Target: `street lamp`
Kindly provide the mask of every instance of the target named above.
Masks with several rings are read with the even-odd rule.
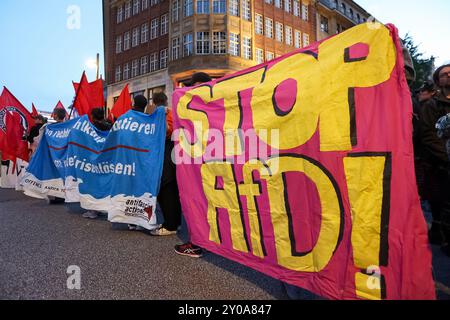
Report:
[[[86,62],[86,67],[90,69],[96,69],[96,78],[98,81],[99,77],[99,55],[98,53],[96,59],[92,58],[88,59]]]

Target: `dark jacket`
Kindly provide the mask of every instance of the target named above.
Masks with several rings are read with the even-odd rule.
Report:
[[[420,120],[421,138],[423,149],[424,160],[433,165],[447,167],[449,163],[444,140],[439,138],[437,134],[436,124],[439,119],[449,113],[450,113],[450,100],[441,93],[440,93],[423,105],[420,111]]]
[[[93,121],[93,125],[99,130],[104,131],[108,131],[112,128],[112,124],[109,122],[105,120],[101,120],[103,121]]]

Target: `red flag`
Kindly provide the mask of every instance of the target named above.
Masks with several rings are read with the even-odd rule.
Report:
[[[119,97],[111,111],[112,115],[116,118],[118,118],[124,114],[131,109],[132,102],[131,99],[128,87],[128,83],[122,91]]]
[[[34,126],[34,120],[32,115],[8,89],[5,86],[0,98],[0,131],[6,134],[6,128],[5,121],[6,111],[8,111],[19,114],[21,118],[22,127],[23,126],[27,133],[29,133],[32,126]]]
[[[32,104],[32,117],[35,118],[39,115],[39,113],[35,107],[33,102]]]
[[[54,109],[52,114],[52,118],[54,118],[54,113],[56,109],[62,109],[66,111],[66,120],[70,119],[69,118],[69,113],[67,113],[67,111],[64,106],[61,102],[62,101],[58,101],[58,102]]]
[[[11,160],[15,165],[17,158],[19,158],[28,162],[29,160],[28,145],[27,141],[23,140],[25,130],[22,124],[21,117],[18,113],[7,111],[5,117],[6,131],[5,135],[5,139],[3,139],[2,152],[2,158],[5,160]]]
[[[103,91],[103,80],[101,79],[95,81],[91,83],[88,82],[85,72],[83,73],[80,83],[73,83],[76,93],[75,101],[73,105],[76,110],[80,116],[87,114],[89,115],[91,110],[94,108],[102,107],[103,109],[105,103]]]

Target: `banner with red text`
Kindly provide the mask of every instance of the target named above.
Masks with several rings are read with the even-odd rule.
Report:
[[[409,89],[405,77],[401,46],[396,27],[369,23],[357,26],[339,35],[257,66],[200,86],[178,90],[174,93],[177,175],[183,209],[188,225],[192,242],[210,251],[255,269],[290,284],[304,288],[324,297],[334,299],[436,299],[431,270],[431,252],[428,245],[427,228],[420,204],[415,180],[412,138],[412,107]]]

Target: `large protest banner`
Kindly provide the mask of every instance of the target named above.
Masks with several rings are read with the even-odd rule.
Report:
[[[165,113],[164,108],[158,108],[152,116],[131,110],[116,121],[110,132],[99,131],[92,125],[87,115],[62,123],[47,126],[43,137],[22,181],[25,192],[29,195],[61,197],[70,203],[79,202],[84,209],[106,211],[111,222],[135,224],[151,230],[156,228],[156,203],[162,171],[166,130]]]
[[[215,81],[192,88],[180,89],[174,93],[177,171],[181,200],[193,243],[283,281],[331,299],[435,299],[435,291],[431,270],[431,252],[428,245],[427,228],[421,209],[415,179],[412,140],[412,104],[405,76],[401,45],[396,27],[370,23],[360,25],[334,37],[266,63]]]

